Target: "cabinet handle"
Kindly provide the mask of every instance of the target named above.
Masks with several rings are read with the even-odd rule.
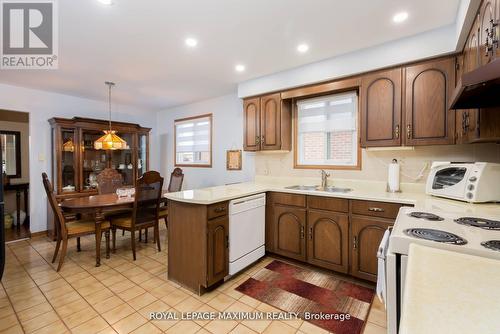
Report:
[[[410,139],[411,137],[411,126],[409,123],[407,126],[407,139]]]
[[[384,212],[385,210],[381,208],[375,207],[372,207],[368,208],[368,211],[377,212]]]
[[[257,136],[255,137],[255,141],[257,145],[260,144],[260,138],[261,137]]]
[[[219,213],[223,212],[225,211],[225,207],[218,207],[214,209],[214,212]]]
[[[312,240],[313,238],[313,229],[311,226],[309,229],[309,239]]]
[[[400,135],[400,125],[398,125],[400,124],[396,125],[395,131],[395,135],[396,139],[399,139]]]
[[[356,250],[357,248],[357,236],[354,236],[353,239],[353,249]]]
[[[265,137],[263,134],[261,138],[261,143],[264,144],[265,144]]]
[[[303,225],[302,224],[300,232],[301,238],[302,239],[306,238],[305,237],[305,229]]]

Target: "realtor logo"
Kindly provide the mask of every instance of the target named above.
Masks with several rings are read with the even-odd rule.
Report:
[[[1,60],[0,69],[57,69],[58,65],[57,21],[56,0],[34,0],[28,1],[4,0],[0,0],[1,14],[2,23],[1,27],[2,31],[1,35],[2,39]]]

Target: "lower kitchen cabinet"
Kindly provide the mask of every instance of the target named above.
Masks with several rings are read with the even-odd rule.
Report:
[[[378,247],[387,228],[393,224],[393,221],[381,218],[370,217],[352,216],[351,219],[351,240],[352,244],[351,249],[351,275],[364,279],[372,281],[376,281],[377,277],[377,255]]]
[[[307,242],[307,262],[314,265],[340,272],[347,273],[349,269],[348,262],[348,233],[349,229],[348,216],[344,214],[339,214],[332,212],[317,210],[309,210],[307,214],[308,239]]]
[[[305,261],[306,259],[306,241],[305,236],[306,214],[306,210],[301,208],[277,205],[273,205],[273,225],[275,232],[274,252],[280,255],[298,260]]]
[[[208,221],[208,264],[207,281],[209,286],[223,279],[229,272],[229,225],[228,216],[214,219]]]

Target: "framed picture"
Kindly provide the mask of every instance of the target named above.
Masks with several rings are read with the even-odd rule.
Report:
[[[227,170],[241,170],[242,168],[242,151],[240,150],[228,150],[227,153],[227,159],[226,157],[227,163]]]

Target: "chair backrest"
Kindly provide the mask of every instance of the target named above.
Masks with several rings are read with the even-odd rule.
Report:
[[[103,194],[116,193],[117,189],[123,186],[123,177],[116,169],[107,168],[97,175],[97,179],[98,187],[99,194]]]
[[[182,169],[177,167],[174,170],[171,174],[170,180],[168,188],[168,192],[176,192],[181,191],[184,175],[182,171]]]
[[[132,219],[132,227],[138,224],[154,221],[159,219],[160,201],[162,195],[163,179],[159,173],[155,171],[148,171],[141,176],[136,182],[135,191],[134,205]]]
[[[53,191],[53,187],[51,183],[48,178],[47,174],[44,172],[42,175],[42,179],[49,203],[53,211],[56,226],[55,227],[59,233],[59,230],[62,237],[66,237],[67,233],[64,216],[58,204],[57,200]]]

